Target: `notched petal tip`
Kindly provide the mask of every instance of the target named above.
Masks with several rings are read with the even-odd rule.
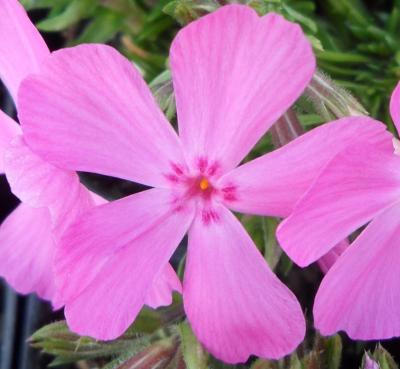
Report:
[[[305,330],[305,321],[301,307],[293,293],[274,275],[250,238],[234,215],[220,205],[215,208],[220,220],[211,226],[205,225],[200,217],[196,218],[189,232],[189,245],[183,289],[185,310],[194,332],[202,344],[216,357],[228,363],[243,363],[251,354],[270,359],[278,359],[294,351],[304,338]]]
[[[110,46],[95,44],[85,44],[56,51],[41,66],[40,73],[25,79],[21,86],[19,94],[19,116],[27,142],[31,149],[56,166],[69,170],[94,172],[130,180],[152,186],[165,187],[167,181],[163,173],[169,169],[171,162],[184,163],[180,142],[173,128],[165,118],[140,73],[131,62]]]
[[[180,31],[172,43],[170,54],[171,67],[176,99],[180,137],[189,157],[189,161],[195,157],[207,154],[211,159],[221,161],[223,173],[229,170],[239,163],[271,125],[295,102],[311,79],[315,69],[315,58],[310,44],[300,27],[273,13],[261,18],[253,9],[242,5],[230,5],[222,8],[191,23]]]
[[[161,273],[192,222],[195,208],[189,204],[181,211],[171,211],[173,197],[170,191],[165,189],[151,189],[95,208],[88,212],[65,233],[57,252],[55,264],[57,287],[63,291],[62,298],[65,302],[65,312],[67,321],[72,330],[82,335],[86,335],[103,340],[111,340],[119,336],[130,326],[145,303],[153,306],[170,302],[172,289],[180,289],[180,283],[172,269],[167,270],[166,283],[162,283],[162,289],[153,300],[149,294]],[[70,246],[80,244],[79,248]]]

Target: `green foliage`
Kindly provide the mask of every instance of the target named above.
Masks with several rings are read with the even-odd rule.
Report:
[[[92,12],[95,6],[95,0],[75,0],[65,5],[65,9],[60,9],[54,8],[50,14],[48,18],[42,21],[37,25],[40,30],[45,31],[60,31],[70,26],[75,23],[76,19],[83,19],[89,16]]]
[[[365,353],[363,359],[362,368],[365,369],[374,369],[369,366],[366,365],[366,362],[367,356],[377,364],[377,369],[398,369],[398,366],[391,355],[380,345],[378,345],[372,354],[370,353]]]
[[[118,357],[109,363],[102,367],[102,369],[146,369],[150,368],[167,369],[184,369],[184,363],[176,339],[172,338],[166,338],[150,345],[143,349],[133,353],[128,352]]]
[[[160,74],[150,83],[150,87],[159,105],[166,115],[169,120],[173,119],[176,113],[175,101],[170,70],[166,70]]]
[[[390,12],[382,12],[378,7],[372,11],[361,0],[329,0],[321,2],[324,12],[324,18],[319,21],[318,37],[322,43],[325,51],[317,52],[319,66],[333,77],[338,83],[352,91],[368,109],[372,116],[388,121],[388,98],[394,86],[400,78],[400,61],[399,57],[400,43],[400,5],[398,1],[393,2]]]
[[[220,5],[217,0],[202,0],[198,1],[190,0],[174,0],[167,3],[167,5],[162,9],[165,13],[170,15],[178,21],[182,26],[194,20],[199,18],[200,16],[216,10]]]
[[[90,338],[85,337],[81,337],[69,331],[64,321],[60,321],[46,326],[38,331],[31,337],[30,342],[33,347],[41,349],[42,351],[55,357],[50,366],[54,366],[74,362],[81,360],[88,360],[111,357],[119,354],[123,354],[127,352],[138,351],[147,345],[149,341],[148,337],[137,337],[133,338],[130,336],[111,342],[104,342],[96,341]]]
[[[45,18],[37,23],[37,27],[43,32],[63,32],[67,46],[85,43],[112,43],[142,69],[149,81],[165,69],[169,45],[172,38],[177,29],[177,23],[162,10],[169,1],[96,0],[23,0],[22,2],[28,10],[35,10],[39,9],[48,10]]]
[[[254,241],[259,249],[263,254],[271,269],[274,270],[278,264],[281,259],[282,253],[283,253],[275,237],[275,231],[278,224],[278,220],[274,218],[263,217],[259,216],[243,216],[241,220],[244,225],[246,229],[252,236],[253,241]]]
[[[342,346],[340,336],[337,335],[329,338],[324,338],[317,336],[311,347],[307,349],[303,342],[303,347],[289,357],[277,361],[258,359],[251,365],[250,369],[339,369],[341,364],[341,360]]]
[[[207,369],[208,355],[202,347],[195,336],[188,323],[184,322],[179,325],[180,340],[182,344],[182,349],[184,360],[186,364],[187,369]]]

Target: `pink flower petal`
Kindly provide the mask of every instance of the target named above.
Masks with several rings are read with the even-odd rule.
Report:
[[[133,65],[113,48],[103,45],[82,45],[55,52],[44,64],[39,75],[29,77],[22,83],[20,94],[19,115],[27,142],[34,151],[51,163],[66,169],[94,172],[127,179],[153,186],[165,186],[166,180],[165,176],[171,168],[172,163],[183,163],[179,140],[172,127],[163,115],[142,78]]]
[[[81,217],[65,234],[56,255],[56,283],[62,299],[66,304],[66,318],[71,329],[79,334],[107,340],[115,338],[122,334],[133,321],[143,305],[149,302],[148,294],[152,285],[164,270],[173,252],[187,230],[192,220],[194,211],[193,207],[189,202],[185,208],[177,207],[170,191],[161,189],[151,189],[111,203],[94,208]]]
[[[146,299],[146,304],[153,308],[170,305],[172,302],[172,292],[175,291],[181,293],[182,289],[181,283],[176,273],[170,264],[167,264],[162,273],[155,281],[152,287],[148,293]],[[96,194],[91,192],[90,194],[96,206],[97,205],[102,205],[108,203],[105,199],[100,196]]]
[[[304,337],[305,323],[301,308],[295,296],[272,272],[252,241],[239,222],[226,208],[219,206],[215,211],[214,221],[205,223],[201,217],[197,217],[189,232],[189,248],[183,287],[184,303],[186,314],[197,337],[214,356],[228,363],[245,362],[251,354],[267,358],[279,358],[293,351]]]
[[[390,138],[386,148],[378,147],[367,143],[354,145],[336,156],[325,168],[313,185],[297,204],[292,214],[278,228],[277,235],[283,249],[299,266],[305,266],[317,260],[343,239],[358,228],[369,221],[380,212],[395,202],[400,198],[400,158],[392,153]]]
[[[350,245],[349,241],[346,239],[340,242],[324,255],[317,261],[318,265],[323,273],[326,274],[329,270],[336,262],[340,257],[342,254]]]
[[[0,78],[8,88],[15,102],[17,101],[17,93],[21,82],[28,74],[38,71],[40,62],[50,53],[47,47],[39,33],[29,19],[22,5],[16,0],[0,0],[0,55],[3,55],[0,59]]]
[[[391,147],[391,136],[384,125],[367,117],[348,117],[321,126],[303,135],[281,148],[245,164],[230,172],[221,179],[219,186],[234,189],[233,196],[228,196],[225,201],[225,205],[236,211],[255,214],[285,217],[289,215],[295,204],[305,192],[315,179],[324,166],[339,152],[354,142],[355,138],[359,140],[368,140],[375,145],[382,143]]]
[[[3,112],[0,109],[0,174],[4,173],[4,154],[7,148],[11,142],[21,131],[19,126],[16,122]]]
[[[364,340],[379,339],[386,339],[400,336],[400,318],[399,314],[400,296],[399,282],[400,278],[400,271],[399,267],[400,259],[399,241],[400,235],[400,204],[398,203],[374,219],[329,271],[322,282],[314,303],[314,318],[316,327],[325,335],[330,335],[340,330],[345,331],[351,338]]]
[[[235,167],[268,129],[296,100],[310,80],[315,68],[315,59],[310,45],[299,26],[289,22],[277,14],[271,13],[261,19],[249,6],[229,5],[188,25],[179,32],[172,44],[170,58],[179,122],[180,137],[187,152],[191,153],[194,160],[206,154],[212,160],[221,161],[225,170]]]
[[[14,194],[23,202],[33,207],[48,207],[52,216],[54,228],[57,228],[57,233],[60,235],[70,222],[81,213],[92,206],[93,202],[87,189],[80,184],[79,179],[76,173],[60,169],[44,161],[30,150],[30,149],[25,143],[24,137],[18,136],[10,145],[5,154],[5,165],[6,175]]]
[[[148,292],[146,296],[145,304],[153,308],[170,305],[172,302],[172,291],[175,291],[181,293],[182,289],[181,283],[176,273],[170,264],[168,263],[164,269],[161,274],[153,283],[152,287]]]
[[[102,205],[108,203],[108,201],[104,198],[96,193],[89,191],[90,193],[91,198],[95,206]]]
[[[20,293],[26,294],[34,292],[40,297],[48,300],[52,300],[55,290],[54,279],[52,271],[52,264],[55,247],[50,230],[51,228],[51,220],[50,215],[47,209],[43,208],[34,209],[25,204],[21,204],[8,217],[0,226],[0,275],[5,278],[10,285]]]
[[[393,92],[390,101],[390,111],[392,119],[394,122],[396,126],[398,132],[400,132],[400,82],[399,82]]]

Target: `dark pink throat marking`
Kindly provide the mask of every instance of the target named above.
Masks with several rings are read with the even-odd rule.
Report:
[[[200,157],[196,159],[194,167],[189,171],[186,166],[175,163],[171,163],[171,171],[165,175],[167,179],[170,183],[172,188],[175,188],[179,194],[174,203],[174,211],[180,211],[185,208],[185,203],[190,200],[194,200],[199,201],[199,205],[201,210],[201,219],[205,225],[212,223],[218,222],[219,218],[218,214],[215,210],[215,201],[231,202],[237,199],[236,190],[236,186],[232,184],[223,186],[223,187],[218,186],[218,179],[223,174],[220,165],[217,161],[211,161],[204,157]]]
[[[215,192],[215,187],[213,184],[217,179],[221,173],[221,165],[216,161],[211,161],[204,157],[198,157],[194,163],[194,167],[189,170],[185,166],[175,163],[171,163],[171,171],[165,175],[167,179],[171,184],[174,187],[182,189],[191,197],[195,196],[199,196],[203,198],[210,198]]]

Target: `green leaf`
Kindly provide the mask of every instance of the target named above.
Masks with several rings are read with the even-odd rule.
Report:
[[[96,0],[74,0],[70,2],[69,1],[68,5],[61,14],[56,15],[46,19],[38,23],[37,26],[40,30],[49,32],[60,31],[76,23],[83,18],[89,15],[93,11],[96,4]]]
[[[161,339],[156,335],[152,336],[148,335],[139,335],[137,330],[130,328],[121,338],[111,341],[98,341],[88,337],[82,337],[70,332],[64,322],[57,322],[46,326],[34,333],[30,340],[32,346],[39,349],[48,354],[55,356],[55,359],[51,365],[58,365],[62,363],[70,363],[84,360],[113,357],[123,354],[131,354],[136,353],[148,346],[152,341]],[[147,330],[149,323],[145,324]],[[139,318],[138,324],[142,323]]]
[[[282,15],[283,9],[283,1],[281,0],[249,0],[251,1],[247,1],[247,4],[257,11],[258,14],[262,16],[269,12],[274,12],[281,13]]]
[[[335,335],[327,339],[326,344],[326,357],[327,369],[338,369],[340,368],[342,353],[342,343],[341,338],[339,335]]]
[[[324,123],[324,121],[319,114],[299,114],[298,117],[300,121],[302,126],[308,128],[306,127],[319,125],[323,123]]]
[[[167,4],[163,9],[164,12],[172,17],[179,23],[183,25],[187,24],[203,15],[213,11],[217,9],[221,5],[215,0],[174,0]]]
[[[119,356],[101,368],[104,369],[140,369],[157,368],[164,369],[174,358],[177,352],[177,344],[175,338],[169,337],[151,344],[133,351],[128,351],[123,353]]]
[[[373,359],[374,357],[375,361],[379,363],[381,369],[398,369],[398,367],[392,356],[379,344],[375,350],[373,354]]]
[[[279,261],[282,254],[282,250],[279,245],[275,237],[276,229],[279,223],[277,219],[273,218],[261,217],[264,245],[264,256],[270,267],[273,271],[275,269]]]
[[[133,353],[125,353],[112,361],[101,369],[135,369],[164,368],[175,359],[178,348],[176,340],[173,338],[166,338],[166,339],[158,341],[143,349]]]
[[[316,33],[317,31],[317,26],[315,22],[312,18],[308,17],[301,13],[297,11],[293,8],[285,4],[283,4],[283,8],[286,13],[290,19],[291,20],[300,24],[304,26],[309,29],[312,33]]]
[[[129,327],[125,334],[125,337],[130,338],[137,337],[138,333],[142,334],[143,333],[153,333],[157,330],[161,328],[163,322],[160,313],[156,310],[146,307],[145,306],[135,320],[134,324]]]
[[[69,331],[65,321],[59,321],[47,325],[43,327],[38,330],[30,337],[29,342],[32,343],[39,342],[46,339],[51,338],[58,338],[68,340],[75,340],[79,338],[79,336]]]
[[[290,360],[290,369],[303,369],[303,366],[297,354],[298,353],[295,353],[291,355]]]
[[[195,336],[191,328],[188,323],[184,322],[179,325],[179,331],[182,347],[182,351],[185,362],[188,369],[207,369],[208,355],[202,347]]]
[[[46,8],[59,7],[63,7],[67,5],[70,1],[71,0],[21,0],[22,5],[28,10]]]
[[[250,369],[274,369],[278,367],[272,362],[262,359],[258,359],[251,365]]]
[[[72,40],[71,44],[76,45],[84,43],[105,43],[111,40],[122,27],[123,17],[118,13],[109,10],[103,9],[99,9],[94,15],[93,19],[90,21],[78,38]]]
[[[348,53],[331,51],[326,50],[324,51],[318,51],[317,50],[316,55],[319,60],[328,61],[338,63],[356,63],[356,64],[369,62],[371,58],[369,58],[364,55],[352,53]]]
[[[335,16],[350,20],[352,22],[360,25],[367,26],[372,20],[370,14],[360,0],[325,0],[324,4],[326,11]]]
[[[293,264],[292,260],[284,253],[283,252],[280,261],[280,270],[282,270],[283,275],[287,276],[291,270],[293,266]]]

